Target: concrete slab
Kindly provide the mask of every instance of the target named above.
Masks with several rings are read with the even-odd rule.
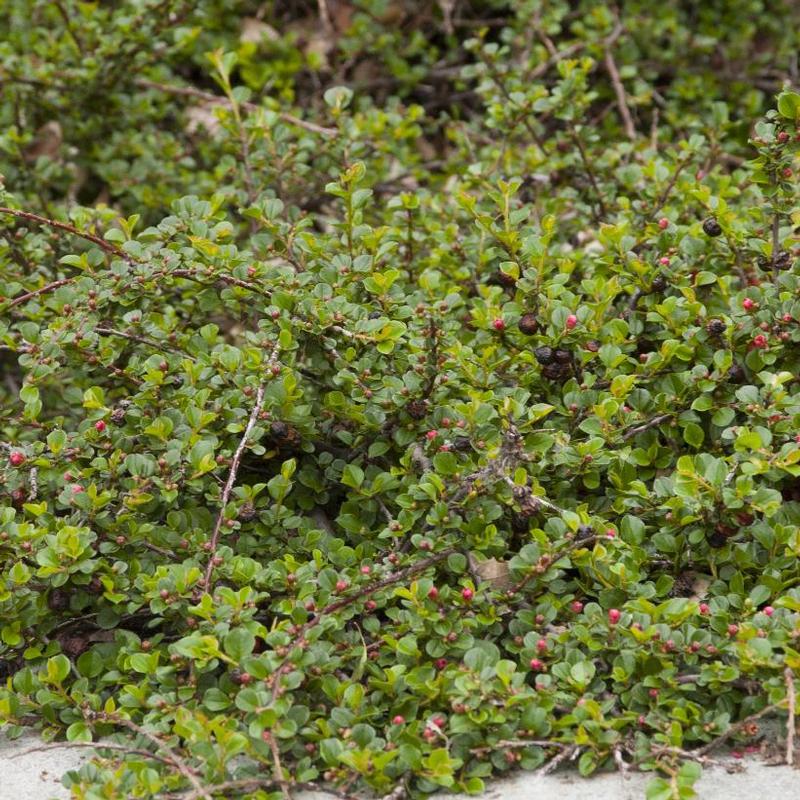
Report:
[[[81,750],[62,747],[26,754],[27,750],[43,745],[38,735],[25,734],[17,740],[11,741],[0,731],[0,800],[69,800],[70,792],[62,785],[61,776],[69,770],[78,768],[91,756],[91,749]]]
[[[35,734],[27,734],[12,743],[0,732],[0,800],[69,800],[70,794],[61,783],[60,778],[67,770],[79,768],[92,752],[64,747],[28,752],[42,744]],[[624,780],[618,773],[608,773],[584,779],[568,771],[540,777],[522,771],[509,778],[492,782],[483,798],[487,800],[642,800],[645,796],[645,788],[650,776],[634,773]],[[731,759],[731,768],[744,768],[733,773],[722,767],[707,768],[697,786],[698,795],[703,800],[753,800],[759,796],[777,800],[800,800],[800,770],[783,766],[771,766],[754,759],[744,761]],[[330,796],[316,793],[297,794],[297,800],[330,800]],[[467,800],[467,796],[440,794],[431,800]]]

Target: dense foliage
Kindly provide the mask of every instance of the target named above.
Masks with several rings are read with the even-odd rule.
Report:
[[[761,717],[786,721],[800,660],[800,274],[796,170],[800,146],[795,3],[752,0],[625,2],[619,12],[588,0],[333,0],[280,2],[7,0],[0,7],[0,215],[0,725],[14,736],[29,724],[79,745],[105,738],[104,757],[65,778],[77,798],[273,798],[310,785],[345,796],[366,788],[417,797],[443,787],[478,792],[489,775],[574,761],[584,775],[600,768],[658,769],[650,798],[687,798],[706,754],[723,741],[759,744]]]

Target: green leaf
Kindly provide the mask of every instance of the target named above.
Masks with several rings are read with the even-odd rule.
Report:
[[[60,453],[67,441],[67,435],[62,429],[56,429],[49,433],[46,440],[49,449],[54,455],[58,455]]]
[[[653,778],[647,783],[646,790],[646,800],[680,800],[680,798],[676,798],[670,783],[662,778]]]
[[[255,646],[255,637],[247,628],[237,627],[228,633],[223,640],[223,648],[226,654],[230,656],[237,663],[252,654]]]
[[[83,721],[73,722],[67,729],[66,734],[67,741],[72,742],[92,742],[92,733],[91,729],[87,723]]]
[[[778,96],[777,103],[778,112],[785,118],[792,120],[800,119],[800,94],[788,91],[784,91]]]
[[[50,658],[47,662],[46,673],[48,682],[52,683],[59,684],[70,674],[70,660],[64,655],[60,654]]]
[[[343,484],[355,489],[359,489],[363,483],[364,479],[364,471],[359,466],[352,464],[347,464],[343,471],[341,480]]]
[[[691,447],[699,448],[702,444],[705,437],[703,429],[698,425],[694,423],[688,423],[685,427],[683,433],[684,439]]]

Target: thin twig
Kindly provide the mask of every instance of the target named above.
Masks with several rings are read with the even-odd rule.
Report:
[[[551,68],[564,59],[570,58],[582,50],[586,46],[584,42],[577,42],[564,48],[560,51],[551,54],[548,59],[535,67],[526,77],[527,80],[535,80],[546,74]]]
[[[623,127],[628,138],[633,142],[636,138],[636,132],[627,102],[627,97],[612,51],[611,46],[607,44],[604,55],[605,65],[607,70],[616,95],[618,109],[623,123]]]
[[[623,778],[628,778],[629,765],[625,762],[620,748],[616,747],[613,750],[613,757],[616,765]]]
[[[574,125],[570,125],[569,132],[572,139],[577,148],[587,176],[595,195],[599,212],[592,207],[592,213],[595,221],[600,222],[607,215],[607,211],[591,162],[588,157],[583,143]]]
[[[284,800],[292,800],[291,793],[289,787],[289,782],[285,779],[281,762],[279,748],[275,737],[270,734],[268,739],[268,743],[272,754],[276,778],[280,786]]]
[[[38,495],[38,467],[32,467],[29,472],[28,477],[30,489],[28,500],[28,502],[32,502],[36,500]]]
[[[211,276],[215,281],[220,281],[225,284],[232,285],[260,294],[265,297],[269,298],[273,294],[268,290],[262,289],[255,285],[229,275],[221,274],[218,273]],[[162,274],[174,277],[180,277],[202,284],[205,282],[191,270],[181,269],[177,269]]]
[[[128,719],[114,714],[101,713],[97,715],[98,719],[111,722],[126,728],[144,737],[161,751],[166,753],[167,757],[194,788],[198,796],[206,800],[212,800],[208,790],[201,785],[194,772],[178,754],[151,732]]]
[[[683,759],[694,761],[704,766],[709,766],[721,763],[708,756],[698,754],[697,751],[688,751],[682,748],[675,746],[664,746],[651,750],[646,759],[657,758],[663,755],[668,755],[677,756]],[[640,761],[635,764],[635,768],[639,769]]]
[[[81,230],[69,224],[48,218],[34,213],[6,207],[0,207],[0,213],[7,214],[39,224],[63,230],[93,243],[105,251],[132,263],[133,259],[129,255],[112,243],[100,237]]]
[[[579,749],[576,745],[572,745],[565,748],[548,762],[533,773],[536,776],[545,776],[556,770],[560,764],[571,757]]]
[[[505,84],[501,75],[491,61],[484,61],[491,78],[511,107],[518,107],[518,106]],[[528,118],[530,112],[523,108],[519,110],[523,113],[519,119],[543,154],[547,154],[548,151],[543,141],[533,126]]]
[[[470,749],[470,753],[474,755],[484,755],[502,749],[513,749],[534,746],[545,748],[555,748],[562,750],[571,746],[564,743],[546,740],[538,740],[530,739],[528,740],[501,740],[494,744]]]
[[[204,588],[207,593],[211,584],[211,580],[214,568],[214,556],[218,546],[220,535],[225,519],[225,511],[236,480],[242,456],[247,445],[247,441],[256,423],[264,402],[266,385],[263,381],[258,388],[255,402],[243,435],[233,457],[227,481],[220,499],[220,508],[210,542],[209,557],[204,579]],[[277,356],[278,347],[276,343],[270,362]]]
[[[636,288],[632,294],[630,300],[628,304],[628,311],[632,312],[636,310],[639,301],[644,293],[640,288]]]
[[[654,217],[663,207],[667,201],[683,169],[690,163],[691,159],[689,158],[683,160],[679,163],[668,184],[657,201],[654,209],[652,213]]]
[[[165,557],[174,559],[177,555],[172,551],[168,549],[160,547],[152,543],[147,541],[143,541],[142,544],[145,548],[157,553]]]
[[[725,741],[731,736],[749,724],[766,715],[782,708],[786,701],[780,701],[770,705],[734,724],[724,732],[706,744],[691,751],[692,757],[703,756],[710,752]]]
[[[66,749],[92,749],[97,750],[104,749],[122,752],[127,754],[144,756],[160,762],[168,766],[175,766],[170,759],[147,750],[109,742],[59,742],[47,743],[34,746],[8,756],[9,760],[26,756],[37,752]]]
[[[153,89],[166,93],[181,96],[195,97],[215,104],[228,104],[228,99],[217,95],[190,87],[181,87],[164,84],[144,79],[137,79],[135,83],[138,87]],[[285,112],[280,112],[279,116],[284,122],[327,137],[334,137],[338,135],[338,131],[333,128],[327,128],[301,119]],[[243,102],[240,106],[250,112],[262,109],[259,105],[249,102]]]
[[[328,44],[332,46],[335,35],[335,29],[331,17],[330,11],[327,0],[317,0],[318,10],[319,16],[326,36],[328,40]]]
[[[779,249],[779,234],[780,218],[778,213],[775,212],[772,223],[772,253],[771,257],[773,272],[773,277],[777,279],[779,271],[777,265],[777,260]]]
[[[411,461],[413,465],[417,467],[420,471],[425,472],[432,470],[432,463],[430,458],[425,453],[422,445],[418,444],[414,446],[411,455]]]
[[[40,288],[26,293],[15,298],[8,302],[4,309],[8,310],[29,300],[35,297],[54,291],[63,286],[73,283],[74,279],[70,278],[55,281]]]
[[[128,333],[105,327],[97,327],[92,330],[98,334],[113,337],[119,337],[128,340],[141,343],[155,348],[159,350],[170,350],[174,352],[183,352],[179,349],[174,347],[167,342],[161,342],[142,336]]]
[[[372,595],[376,592],[406,579],[411,576],[421,572],[447,558],[454,553],[459,552],[459,547],[449,547],[410,566],[393,573],[388,576],[330,604],[321,610],[313,617],[301,626],[289,648],[305,642],[305,636],[308,631],[316,626],[326,617],[335,612],[347,607]],[[278,697],[281,676],[291,668],[290,654],[273,672],[271,678],[273,682],[272,693],[274,698]]]
[[[531,568],[526,576],[511,588],[510,593],[517,596],[525,586],[537,576],[544,575],[549,567],[561,560],[563,557],[568,555],[574,550],[586,548],[596,542],[598,538],[595,534],[572,543],[567,547],[551,556],[547,556],[546,562],[542,561]]]
[[[795,715],[796,693],[795,695],[794,677],[792,669],[787,666],[784,671],[784,675],[787,689],[788,710],[787,729],[786,756],[786,762],[789,766],[793,765],[794,757]]]
[[[644,423],[629,429],[623,433],[622,440],[625,441],[639,434],[659,425],[664,422],[672,418],[673,414],[671,413],[665,413],[654,417]]]
[[[85,56],[85,49],[82,41],[75,30],[70,18],[69,12],[64,6],[62,0],[53,0],[53,3],[63,20],[66,30],[73,42],[79,54],[83,57]]]

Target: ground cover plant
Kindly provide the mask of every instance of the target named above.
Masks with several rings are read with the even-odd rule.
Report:
[[[164,0],[101,2],[7,0],[0,8],[0,410],[0,726],[14,736],[30,725],[81,748],[103,739],[101,758],[64,778],[76,798],[286,798],[310,786],[347,798],[363,791],[413,799],[443,788],[478,793],[487,778],[515,769],[651,769],[650,799],[689,798],[700,771],[723,743],[794,761],[795,686],[800,672],[800,357],[797,8],[793,2],[746,0],[646,3],[366,0],[274,3]],[[766,739],[761,725],[772,718],[782,734]]]

